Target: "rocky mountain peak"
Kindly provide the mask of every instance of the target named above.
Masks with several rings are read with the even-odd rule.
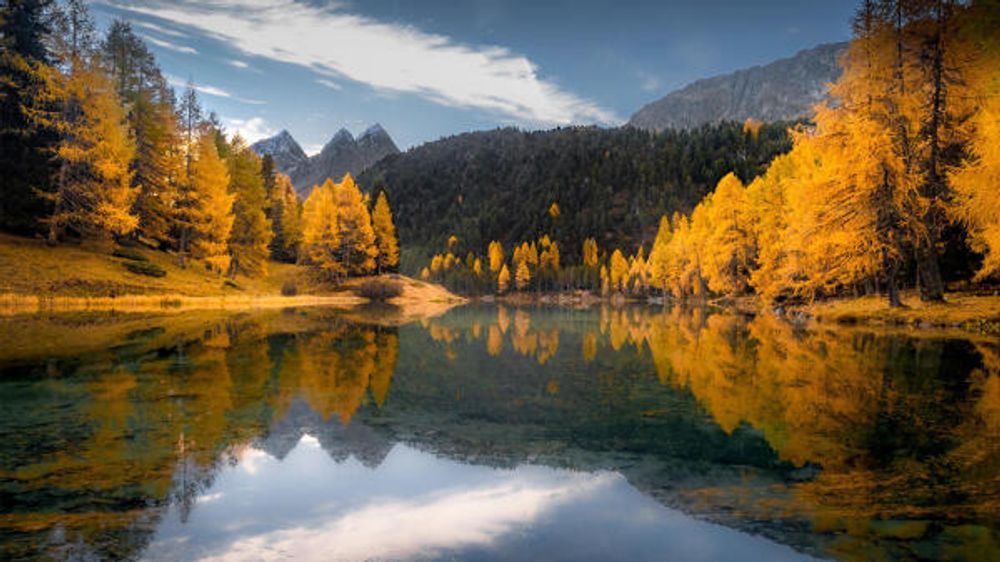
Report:
[[[764,122],[792,120],[811,115],[813,105],[827,98],[827,85],[840,77],[839,56],[846,47],[847,43],[831,43],[804,50],[791,57],[724,75],[699,80],[643,107],[631,117],[629,124],[635,127],[650,130],[660,130],[668,128],[692,128],[725,120],[741,122],[749,118]]]
[[[357,176],[387,155],[398,153],[398,148],[390,136],[381,125],[375,124],[368,128],[356,139],[347,129],[343,128],[336,132],[319,154],[308,157],[290,134],[284,130],[273,137],[255,143],[252,147],[259,155],[271,154],[275,161],[278,171],[289,175],[298,192],[303,196],[307,195],[314,185],[321,184],[328,178],[338,181],[347,173]]]

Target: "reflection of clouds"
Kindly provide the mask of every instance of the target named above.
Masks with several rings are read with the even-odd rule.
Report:
[[[581,476],[568,479],[568,483],[558,484],[554,481],[528,482],[506,482],[498,485],[463,491],[448,491],[407,501],[391,501],[369,505],[347,513],[325,525],[314,527],[301,526],[244,538],[230,545],[227,553],[203,560],[230,560],[261,559],[263,553],[271,552],[300,560],[327,560],[396,559],[418,556],[434,557],[444,549],[488,545],[522,525],[527,525],[555,506],[577,499],[611,482],[614,478],[606,474]],[[511,479],[520,480],[514,471]]]
[[[381,466],[370,470],[353,459],[334,463],[317,438],[305,434],[283,462],[252,446],[237,452],[238,466],[220,475],[212,489],[203,494],[186,524],[169,516],[145,555],[146,559],[255,560],[283,559],[322,560],[394,559],[439,556],[449,549],[489,546],[520,528],[529,528],[559,506],[581,501],[622,482],[621,477],[610,473],[580,473],[537,467],[522,467],[512,470],[466,465],[433,457],[401,445],[394,448]]]

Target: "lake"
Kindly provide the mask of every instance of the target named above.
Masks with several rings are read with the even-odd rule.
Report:
[[[313,308],[240,313],[80,314],[0,318],[0,559],[277,560],[984,560],[1000,560],[1000,341],[973,333],[795,326],[777,318],[655,307],[571,309],[469,305],[435,317],[407,321],[390,309],[370,308],[347,312]]]

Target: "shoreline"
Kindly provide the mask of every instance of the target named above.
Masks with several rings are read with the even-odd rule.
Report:
[[[832,299],[806,304],[783,306],[768,306],[753,297],[724,298],[698,301],[681,301],[659,297],[628,297],[618,294],[607,297],[584,291],[574,291],[561,293],[517,293],[469,297],[470,302],[491,303],[519,306],[541,305],[574,308],[586,308],[597,305],[620,307],[632,305],[655,306],[708,307],[751,316],[772,315],[794,324],[808,324],[865,327],[906,328],[918,330],[956,329],[972,333],[1000,335],[1000,296],[958,292],[946,293],[944,303],[927,303],[920,301],[915,291],[904,291],[904,307],[897,309],[888,308],[883,296],[872,296]]]
[[[70,312],[161,312],[195,310],[243,310],[316,306],[348,308],[368,303],[367,299],[346,292],[330,295],[298,295],[294,296],[272,295],[240,295],[194,296],[171,294],[137,294],[117,296],[48,296],[13,294],[0,294],[0,316],[8,316]]]

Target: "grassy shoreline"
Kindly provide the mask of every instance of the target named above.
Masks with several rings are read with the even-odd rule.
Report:
[[[155,312],[183,310],[233,310],[323,306],[346,309],[366,304],[370,300],[358,295],[358,287],[372,278],[354,278],[334,287],[317,279],[308,268],[291,264],[269,262],[266,276],[230,279],[206,270],[199,264],[193,262],[182,268],[174,255],[145,248],[128,248],[128,255],[138,254],[141,264],[149,264],[163,272],[161,276],[143,275],[128,267],[136,261],[122,256],[121,248],[110,242],[89,241],[48,246],[41,240],[0,234],[0,316],[92,311],[125,312]],[[466,301],[441,287],[399,275],[380,275],[379,280],[400,285],[401,294],[387,302],[406,310],[407,315],[438,314],[454,305]]]

